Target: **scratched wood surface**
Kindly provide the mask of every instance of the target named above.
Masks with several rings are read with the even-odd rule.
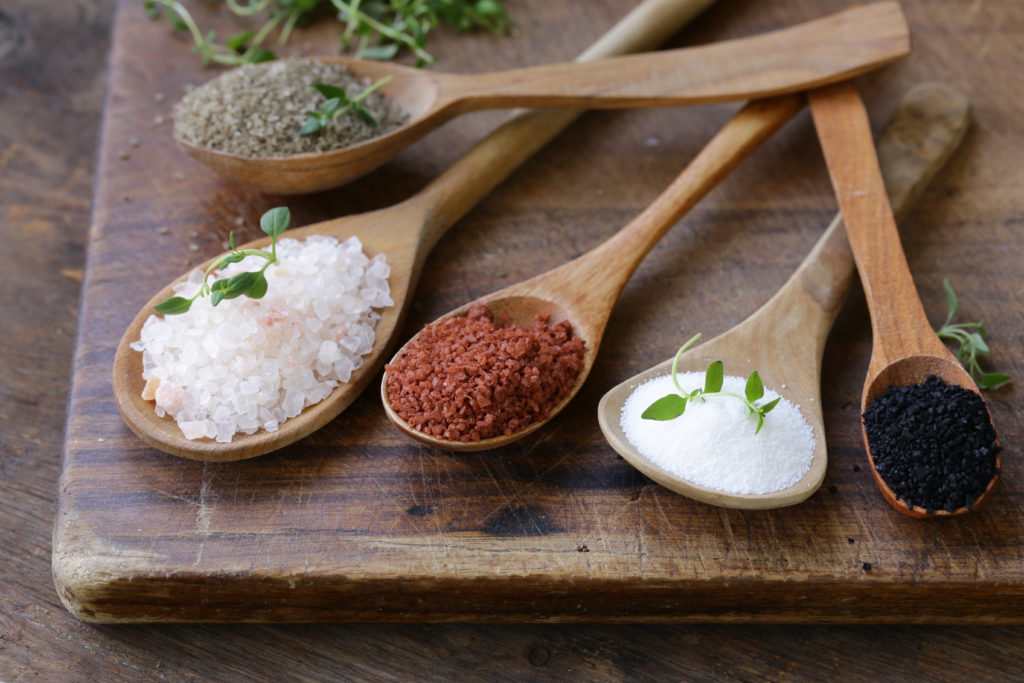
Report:
[[[388,426],[375,392],[368,392],[332,424],[291,448],[241,463],[203,464],[177,459],[144,447],[120,421],[110,392],[110,365],[117,339],[140,305],[166,280],[220,250],[230,229],[248,241],[260,214],[283,199],[246,191],[205,171],[175,149],[170,139],[169,108],[185,86],[209,77],[165,26],[147,20],[135,2],[123,2],[116,11],[56,513],[53,564],[59,597],[78,618],[96,621],[505,621],[1024,622],[1024,531],[1018,450],[1022,428],[1013,386],[989,394],[991,412],[1007,453],[1001,490],[983,511],[955,521],[924,523],[904,518],[885,505],[864,465],[856,405],[871,348],[863,296],[856,290],[837,322],[826,352],[823,393],[830,460],[824,487],[800,507],[766,512],[726,511],[690,501],[656,486],[616,456],[599,435],[594,409],[604,390],[664,358],[692,331],[715,335],[743,319],[784,282],[836,210],[809,117],[803,112],[713,192],[651,254],[623,295],[592,376],[575,402],[549,427],[501,452],[454,454],[417,447]],[[969,89],[976,104],[976,125],[962,148],[901,227],[912,270],[932,320],[944,317],[941,280],[951,278],[967,318],[984,318],[992,333],[992,366],[1021,378],[1021,180],[1021,74],[1008,66],[1019,52],[1024,10],[1010,1],[975,3],[907,1],[916,52],[909,59],[860,81],[876,129],[906,89],[922,80],[941,79]],[[718,106],[695,109],[588,114],[499,188],[445,237],[427,263],[403,339],[427,321],[469,299],[563,263],[610,235],[659,193],[735,108]],[[611,0],[583,5],[524,2],[517,38],[470,37],[437,43],[441,69],[468,72],[570,58],[621,16],[632,3]],[[505,115],[491,112],[454,121],[370,176],[342,189],[287,200],[298,224],[389,205],[418,190]],[[672,43],[684,45],[750,34],[842,9],[843,2],[763,3],[723,0]],[[299,54],[331,48],[333,35],[315,27],[295,43]],[[225,27],[224,18],[208,8],[199,12],[206,24]]]
[[[50,566],[51,536],[79,287],[88,228],[98,127],[113,6],[112,0],[71,0],[61,3],[10,0],[0,12],[0,198],[5,248],[24,257],[7,261],[0,277],[5,296],[0,298],[0,406],[0,598],[0,679],[82,681],[278,680],[396,679],[585,680],[874,680],[899,677],[941,680],[1007,680],[1017,669],[1024,650],[1024,627],[942,626],[538,624],[98,625],[81,622],[64,609],[55,592]],[[1007,0],[990,16],[1014,17]],[[1005,216],[1020,200],[1006,199]]]

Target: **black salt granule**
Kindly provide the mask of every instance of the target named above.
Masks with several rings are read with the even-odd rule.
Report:
[[[866,434],[876,469],[892,491],[910,507],[919,506],[930,512],[937,510],[953,511],[972,504],[984,491],[997,471],[995,459],[1000,447],[995,443],[996,436],[983,401],[977,394],[964,388],[945,384],[938,377],[930,376],[924,383],[906,386],[890,387],[873,401],[863,416]]]

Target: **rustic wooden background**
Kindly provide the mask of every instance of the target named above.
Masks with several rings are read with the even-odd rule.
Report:
[[[1019,669],[1024,629],[979,627],[655,626],[546,625],[526,626],[90,626],[76,621],[59,605],[50,574],[50,539],[79,287],[89,220],[97,134],[113,3],[83,0],[57,4],[13,0],[0,15],[0,191],[6,242],[0,375],[2,434],[0,518],[0,680],[103,680],[402,678],[621,678],[874,678],[895,676],[1000,679]],[[932,77],[948,74],[982,98],[958,174],[924,197],[942,209],[942,219],[922,208],[907,247],[932,317],[943,315],[938,283],[947,274],[958,286],[965,308],[991,323],[994,367],[1021,377],[1020,228],[1021,74],[1012,62],[1024,35],[1024,9],[1013,2],[922,2],[905,3]],[[634,214],[678,170],[656,154],[667,145],[685,155],[708,131],[666,131],[642,124],[647,113],[637,113],[625,133],[618,130],[622,114],[594,114],[581,121],[596,153],[650,144],[650,167],[618,169],[567,156],[573,145],[556,142],[545,163],[579,174],[592,195],[564,197],[561,211],[549,186],[559,174],[521,172],[470,218],[495,238],[511,220],[533,221],[528,198],[540,193],[551,223],[579,221],[579,206],[592,206],[593,232],[575,248],[583,251]],[[791,236],[784,228],[787,216],[772,208],[776,239],[792,240],[794,249],[775,247],[759,261],[740,224],[750,215],[733,216],[715,232],[689,232],[655,255],[627,301],[652,328],[660,323],[651,295],[687,281],[669,267],[696,242],[710,240],[722,263],[767,269],[766,281],[782,282],[818,229],[803,217]],[[413,326],[490,287],[485,266],[464,257],[467,239],[485,260],[488,243],[466,237],[443,241],[428,266],[421,289],[427,304],[413,314]],[[852,386],[866,364],[865,312],[856,292],[838,324],[825,370]],[[351,211],[390,203],[454,159],[455,151],[377,195],[371,182],[339,193],[317,211]],[[715,333],[746,316],[767,294],[739,274],[715,283],[736,299],[703,329]],[[725,0],[678,40],[682,44],[713,39],[726,30],[732,13],[758,11],[753,1]],[[1017,452],[1021,424],[1012,387],[990,400],[1010,458]],[[746,208],[766,203],[787,185],[754,164],[747,178],[763,177],[763,185],[737,184],[717,201],[743,197]],[[791,197],[795,212],[828,213],[827,182],[820,167],[819,193]],[[518,17],[523,26],[554,37],[564,28],[545,25],[543,3],[531,3]],[[866,482],[845,471],[834,475],[835,496],[872,496]],[[898,93],[866,91],[875,120]],[[505,267],[509,280],[539,271],[537,263],[510,260]],[[672,351],[653,348],[623,364],[638,369]],[[1004,543],[1004,528],[980,528],[979,547]],[[500,45],[510,59],[531,60],[524,44],[511,41]],[[574,48],[586,45],[592,32],[572,29],[565,38]],[[829,408],[835,416],[850,408],[833,392]],[[939,226],[956,232],[940,240],[928,231]],[[803,162],[814,159],[813,151],[793,149]],[[714,279],[714,264],[705,265],[699,275]],[[1020,488],[1011,478],[1003,502]],[[857,463],[853,452],[838,455],[841,462]],[[471,125],[484,130],[490,119],[479,117]]]

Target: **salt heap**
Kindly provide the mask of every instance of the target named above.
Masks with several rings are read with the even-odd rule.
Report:
[[[742,401],[726,395],[688,401],[684,414],[671,420],[659,421],[642,418],[642,414],[652,403],[666,395],[677,393],[670,374],[652,379],[636,387],[623,406],[620,423],[627,440],[644,456],[663,470],[702,487],[733,494],[765,494],[785,489],[798,483],[811,467],[815,443],[813,431],[794,404],[783,398],[765,418],[762,429],[756,433],[756,419]],[[680,386],[686,393],[705,385],[705,372],[687,372],[676,375]],[[725,375],[722,391],[743,396],[747,380]],[[761,405],[779,397],[777,393],[766,387]]]
[[[150,316],[143,326],[140,340],[130,346],[143,354],[144,398],[155,398],[157,415],[172,414],[187,439],[210,438],[229,443],[235,433],[254,434],[259,428],[275,432],[281,423],[328,396],[337,384],[348,381],[372,347],[379,314],[374,309],[393,305],[387,280],[391,271],[382,253],[371,259],[364,254],[359,240],[353,236],[343,242],[327,236],[312,236],[304,240],[284,239],[277,242],[277,263],[266,268],[267,294],[260,300],[243,297],[222,301],[214,308],[206,297],[197,299],[187,313],[174,316]],[[254,255],[219,271],[221,278],[261,268],[267,261]],[[195,269],[175,290],[177,296],[191,298],[202,284],[203,272]]]

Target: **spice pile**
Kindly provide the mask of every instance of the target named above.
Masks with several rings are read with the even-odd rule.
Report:
[[[756,429],[757,417],[743,402],[720,397],[690,400],[684,412],[669,420],[644,419],[643,414],[658,399],[676,391],[671,374],[651,380],[637,387],[623,405],[620,424],[627,439],[642,455],[664,470],[699,486],[731,494],[765,494],[785,489],[799,482],[810,468],[815,445],[813,431],[796,406],[769,389],[765,389],[764,398],[770,400],[780,399],[760,429]],[[706,372],[688,372],[675,375],[679,387],[687,393],[705,386]],[[746,381],[740,377],[724,376],[721,391],[739,395],[744,394]]]
[[[387,366],[387,397],[391,408],[416,430],[434,437],[452,441],[476,441],[517,432],[535,422],[544,420],[555,406],[569,393],[583,365],[583,340],[571,337],[571,326],[565,321],[550,326],[547,314],[537,316],[533,329],[511,325],[505,313],[495,325],[493,314],[485,305],[477,305],[464,317],[453,317],[425,327],[396,360]]]
[[[157,415],[172,414],[187,439],[210,438],[229,443],[236,432],[276,431],[281,423],[327,397],[337,384],[347,381],[373,346],[378,313],[372,309],[393,305],[388,284],[389,268],[382,254],[368,259],[357,237],[342,242],[327,236],[312,236],[302,241],[284,239],[277,243],[277,264],[264,271],[268,285],[264,298],[233,298],[214,306],[208,297],[195,298],[187,312],[171,316],[150,316],[143,326],[140,340],[130,346],[143,354],[144,399],[155,400]],[[256,271],[266,262],[258,256],[249,256],[220,270],[221,282],[239,273]],[[176,287],[177,295],[189,299],[200,289],[205,274],[195,269],[187,281]]]
[[[933,375],[922,384],[890,387],[873,401],[863,416],[865,429],[875,468],[892,490],[909,507],[920,506],[930,513],[940,509],[950,511],[971,506],[998,472],[995,464],[999,446],[984,403],[977,394],[961,387],[948,385]]]
[[[315,87],[316,82],[339,86],[353,99],[372,84],[359,80],[342,65],[308,60],[283,60],[273,62],[243,65],[227,72],[188,93],[176,107],[174,113],[176,135],[187,142],[213,150],[247,157],[262,158],[332,150],[352,145],[384,134],[402,125],[409,117],[402,109],[379,92],[373,92],[360,103],[379,124],[375,126],[352,112],[331,119],[314,135],[300,134],[310,111],[319,110],[325,98]]]

